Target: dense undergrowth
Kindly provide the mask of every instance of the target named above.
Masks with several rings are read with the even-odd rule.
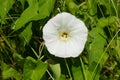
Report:
[[[120,10],[120,0],[0,0],[0,80],[120,80],[120,14],[119,16]],[[42,29],[48,20],[60,12],[68,12],[74,15],[80,19],[84,21],[89,31],[87,42],[84,50],[80,56],[76,58],[66,58],[68,59],[59,58],[49,54],[44,44],[42,33]]]

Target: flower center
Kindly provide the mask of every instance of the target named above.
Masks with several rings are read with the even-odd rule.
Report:
[[[68,40],[70,37],[69,33],[67,32],[61,32],[60,35],[60,39],[64,41]]]

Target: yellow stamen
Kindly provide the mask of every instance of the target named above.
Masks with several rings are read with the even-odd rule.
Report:
[[[68,40],[70,37],[69,33],[64,31],[65,32],[61,32],[60,35],[60,39],[64,41]]]

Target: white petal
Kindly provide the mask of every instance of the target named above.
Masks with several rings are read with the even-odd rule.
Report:
[[[77,32],[81,33],[88,32],[86,26],[85,25],[81,20],[77,19],[75,21],[74,19],[73,25],[72,23],[70,27],[71,33],[79,33]]]
[[[76,57],[76,53],[78,54],[80,54],[76,52],[78,51],[76,51],[76,47],[73,42],[69,41],[71,42],[61,42],[56,49],[56,52],[58,53],[54,54],[55,56],[64,58],[71,57]],[[77,56],[78,56],[78,55],[77,55]]]
[[[47,48],[50,53],[54,55],[56,54],[56,49],[58,45],[57,46],[58,42],[54,42],[56,43],[49,43],[51,44],[46,43]]]
[[[66,48],[65,50],[66,47],[64,42],[60,42],[60,43],[57,48],[56,50],[57,54],[56,52],[55,56],[60,57],[66,58],[64,57],[68,56],[66,54]]]
[[[78,51],[78,46],[77,48],[76,44],[73,43],[72,40],[68,42],[66,46],[66,49],[67,53],[66,54],[70,56],[68,57],[77,57],[79,53],[80,52],[76,52]]]
[[[65,47],[66,47],[64,42],[58,41],[53,43],[47,44],[46,45],[47,47],[49,52],[54,55],[58,57],[67,57],[65,56],[69,57],[66,55],[66,51]]]
[[[57,31],[57,30],[56,26],[50,21],[52,20],[48,21],[47,23],[43,28],[43,34],[54,33],[58,32]]]
[[[48,22],[44,27],[43,30],[43,39],[44,39],[46,44],[49,44],[57,40],[58,40],[58,35],[59,35],[55,25],[49,21]]]
[[[70,24],[69,23],[73,22],[73,21],[75,17],[72,15],[68,13],[64,12],[62,13],[61,13],[57,15],[54,17],[53,17],[52,21],[53,23],[59,25],[57,24],[61,25],[58,27],[62,28],[66,27]]]
[[[79,56],[79,55],[83,50],[83,45],[81,48],[81,44],[80,44],[77,42],[75,41],[78,41],[73,39],[70,41],[69,42],[67,45],[67,55],[70,55],[70,57],[75,57]]]

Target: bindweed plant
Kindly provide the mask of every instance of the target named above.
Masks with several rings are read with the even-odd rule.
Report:
[[[120,22],[120,0],[0,0],[0,80],[120,80]]]

